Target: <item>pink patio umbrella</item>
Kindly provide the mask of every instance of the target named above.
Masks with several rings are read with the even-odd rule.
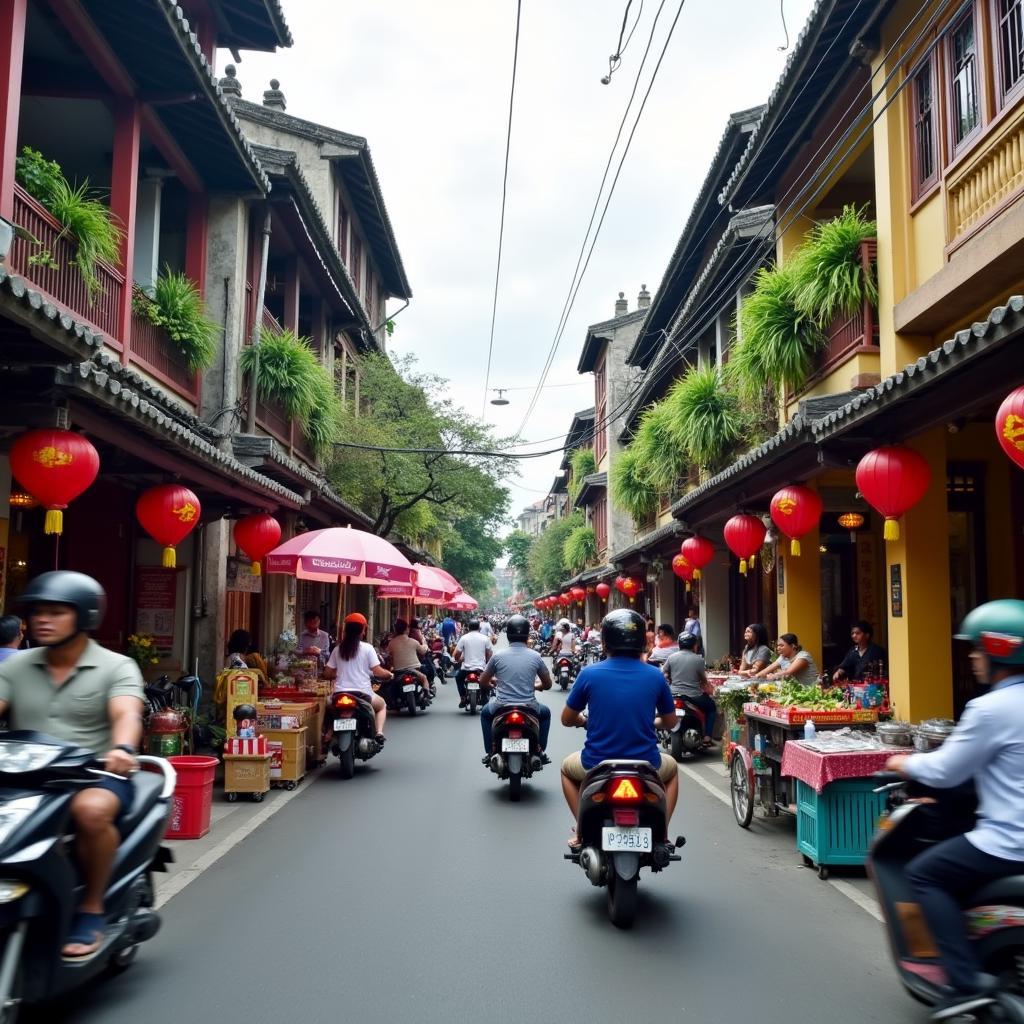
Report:
[[[461,592],[461,586],[450,574],[438,568],[414,563],[416,574],[416,584],[390,584],[379,587],[377,593],[379,597],[412,599],[417,604],[443,604]]]
[[[453,597],[451,601],[444,605],[445,608],[458,611],[471,611],[478,608],[478,603],[476,599],[464,592],[460,592]]]

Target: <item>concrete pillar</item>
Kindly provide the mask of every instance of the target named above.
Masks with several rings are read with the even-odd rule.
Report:
[[[717,550],[710,563],[701,570],[699,615],[702,628],[704,655],[708,662],[717,660],[729,653],[735,642],[729,633],[730,624],[729,605],[729,571],[730,565],[728,551]],[[680,628],[686,614],[685,606],[679,611]]]
[[[942,425],[906,443],[926,458],[933,476],[927,495],[902,518],[900,540],[886,544],[886,594],[891,698],[900,718],[916,722],[931,717],[950,717],[952,713],[952,671],[950,653],[951,621],[950,600],[948,516],[946,486],[946,431]],[[893,569],[897,571],[902,607],[893,607]]]
[[[801,538],[801,556],[790,556],[790,541],[780,536],[777,563],[780,582],[778,589],[778,634],[795,633],[802,644],[811,654],[820,668],[822,656],[822,631],[820,533],[817,528]]]
[[[148,174],[139,183],[138,188],[133,265],[132,271],[135,283],[151,294],[159,273],[159,241],[163,177]]]
[[[225,595],[227,578],[227,559],[232,549],[230,524],[221,518],[204,526],[205,552],[200,544],[196,545],[197,560],[195,586],[191,603],[194,617],[192,659],[198,658],[200,678],[211,686],[224,663],[224,643],[226,623]]]
[[[678,634],[682,619],[675,602],[675,576],[670,570],[661,574],[655,585],[655,616],[657,624],[668,623],[673,625]]]

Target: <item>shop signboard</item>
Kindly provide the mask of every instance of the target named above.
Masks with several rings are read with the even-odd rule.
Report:
[[[135,577],[135,633],[151,635],[156,647],[163,652],[170,651],[174,642],[177,587],[177,574],[175,569],[158,566],[137,566]]]
[[[252,593],[262,593],[262,576],[252,574],[252,562],[248,559],[229,557],[227,563],[227,590],[232,591]]]
[[[890,592],[891,614],[894,618],[903,616],[903,600],[902,567],[900,563],[893,563],[890,568]]]

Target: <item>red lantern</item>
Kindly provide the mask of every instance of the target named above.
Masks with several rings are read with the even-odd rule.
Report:
[[[248,516],[236,522],[233,531],[235,543],[252,561],[251,570],[253,575],[257,576],[261,574],[261,560],[277,546],[281,537],[281,526],[270,514],[261,513]]]
[[[588,585],[586,588],[586,594],[592,594],[596,592],[596,587],[593,585]]]
[[[920,501],[927,491],[931,481],[931,470],[926,460],[916,451],[903,445],[892,445],[878,448],[867,453],[859,462],[855,476],[858,489],[870,505],[885,518],[884,537],[885,541],[898,540],[900,535],[898,518]]]
[[[757,552],[763,544],[766,536],[766,528],[759,517],[748,514],[738,514],[727,521],[724,527],[724,538],[727,545],[740,561],[739,569],[741,574],[746,575],[748,566],[748,560],[752,561]]]
[[[18,437],[10,449],[9,458],[12,473],[29,494],[47,509],[43,531],[48,534],[62,534],[62,510],[92,484],[99,472],[99,457],[95,448],[85,437],[72,431],[43,429],[30,431]]]
[[[613,584],[616,590],[621,593],[625,593],[624,592],[623,586],[627,578],[619,574],[615,579]]]
[[[680,553],[675,556],[672,561],[672,569],[675,575],[688,583],[693,579],[694,567],[685,556]]]
[[[572,588],[571,593],[573,599],[577,602],[582,602],[586,596],[586,591],[583,587],[577,586]]]
[[[681,546],[681,553],[694,568],[693,579],[700,579],[702,569],[714,558],[714,546],[712,542],[705,538],[696,535],[684,541]]]
[[[641,588],[640,582],[634,578],[630,577],[626,577],[623,582],[622,587],[622,592],[629,600],[632,605],[636,596],[639,592]]]
[[[995,422],[996,435],[1000,445],[1009,458],[1019,467],[1024,468],[1024,385],[1010,393],[1003,401],[996,415]]]
[[[611,590],[611,588],[609,584],[605,582],[601,582],[596,585],[595,589],[598,596],[602,602],[607,600]]]
[[[175,547],[198,525],[201,513],[201,506],[197,497],[190,489],[178,484],[167,484],[151,488],[140,495],[136,505],[136,517],[148,534],[163,547],[162,566],[173,569],[176,565]]]
[[[791,539],[790,554],[795,557],[801,556],[801,549],[799,538],[814,529],[819,522],[823,507],[822,500],[816,492],[803,485],[792,485],[777,492],[771,501],[770,510],[772,520],[782,533]]]

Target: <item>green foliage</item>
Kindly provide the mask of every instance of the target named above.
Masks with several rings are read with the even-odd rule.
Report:
[[[802,313],[813,318],[818,325],[825,328],[840,315],[850,316],[860,308],[866,298],[873,304],[877,303],[877,285],[873,266],[866,275],[860,261],[860,243],[877,236],[877,222],[866,218],[864,208],[845,206],[840,216],[815,226],[809,238],[797,251],[792,262],[792,276],[795,304]]]
[[[689,460],[702,468],[711,470],[719,466],[743,438],[746,425],[746,420],[736,395],[726,387],[719,370],[712,366],[692,367],[673,386],[663,404],[666,410],[666,430],[671,447],[686,453]]]
[[[635,522],[641,522],[653,515],[657,508],[658,494],[650,482],[640,454],[632,445],[613,459],[609,475],[609,492],[614,505],[631,516]]]
[[[598,554],[598,547],[596,534],[592,526],[583,525],[574,529],[566,538],[563,548],[563,556],[566,564],[573,573],[578,573],[597,560]]]
[[[16,181],[32,196],[49,209],[50,198],[54,193],[58,183],[65,181],[61,166],[54,161],[47,160],[42,153],[25,145],[16,159]]]
[[[201,371],[212,365],[216,354],[216,344],[220,334],[220,326],[206,315],[205,305],[197,287],[184,273],[176,273],[165,267],[164,273],[158,277],[152,300],[140,290],[136,290],[133,300],[136,311],[164,330],[181,351],[190,370]]]
[[[669,494],[674,491],[681,476],[686,472],[688,464],[687,452],[675,441],[672,432],[672,411],[665,402],[660,402],[647,408],[642,415],[635,437],[630,447],[639,468],[649,486],[659,494]]]
[[[597,472],[597,464],[592,448],[578,448],[572,452],[569,459],[571,470],[571,474],[569,490],[570,497],[574,500],[579,493],[582,486],[583,479],[587,476]]]
[[[531,577],[529,563],[530,553],[535,541],[534,537],[520,530],[515,530],[505,540],[504,550],[508,556],[508,564],[515,574],[517,581],[521,582],[529,592],[533,593],[541,589]]]
[[[493,590],[494,580],[492,573],[495,563],[502,553],[502,542],[496,537],[489,513],[453,519],[444,537],[442,566],[462,583],[463,587],[483,601],[487,592]]]
[[[748,400],[756,398],[767,384],[775,388],[788,387],[795,390],[803,385],[809,372],[814,354],[824,343],[824,336],[815,319],[796,306],[794,274],[790,264],[772,269],[761,269],[758,273],[754,292],[743,301],[739,317],[741,341],[732,352],[729,364],[729,375],[741,397]]]
[[[552,523],[536,541],[530,553],[530,572],[540,591],[550,591],[558,588],[574,573],[565,557],[565,545],[570,535],[577,529],[584,526],[583,514],[578,511]]]
[[[297,420],[308,440],[321,455],[327,454],[341,427],[343,413],[334,383],[321,364],[307,339],[299,338],[288,329],[276,334],[261,328],[259,345],[243,347],[240,358],[242,373],[251,374],[255,366],[257,374],[257,390],[260,398],[279,403],[290,418]]]

